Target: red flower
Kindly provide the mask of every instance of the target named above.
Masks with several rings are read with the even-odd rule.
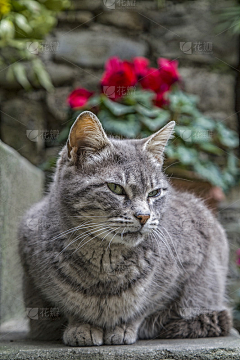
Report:
[[[148,72],[149,60],[143,57],[135,57],[133,60],[134,69],[137,77],[140,78],[141,78],[147,75]]]
[[[67,100],[71,108],[75,108],[82,107],[86,104],[88,100],[94,93],[87,90],[83,88],[80,88],[76,89],[69,95]]]
[[[144,89],[149,89],[154,91],[155,92],[161,91],[160,90],[163,83],[159,73],[158,69],[153,68],[149,68],[145,76],[139,79],[139,81],[141,85]]]
[[[111,57],[106,64],[106,69],[101,80],[101,85],[104,93],[110,97],[114,99],[114,98],[118,98],[126,94],[129,87],[131,87],[135,85],[137,81],[137,78],[135,73],[133,64],[127,61],[123,61],[117,57]]]
[[[237,253],[237,261],[236,262],[239,267],[240,265],[240,248],[239,248],[236,253]]]
[[[161,108],[165,105],[168,105],[169,104],[169,100],[165,98],[167,97],[166,96],[167,90],[163,90],[165,91],[159,92],[157,93],[155,99],[154,98],[155,105]]]
[[[178,67],[178,62],[175,60],[172,61],[164,58],[159,58],[158,61],[159,72],[161,77],[162,81],[170,86],[175,82],[179,80],[180,80],[180,75],[179,75],[177,67]]]

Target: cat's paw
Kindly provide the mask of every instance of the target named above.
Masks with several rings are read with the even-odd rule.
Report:
[[[88,324],[81,324],[79,325],[68,325],[68,326],[64,332],[63,337],[63,341],[65,345],[74,346],[92,346],[96,345],[99,346],[103,344],[103,331],[102,329],[98,327],[94,327]]]
[[[132,344],[136,342],[137,338],[137,332],[135,328],[135,327],[124,325],[120,325],[122,326],[116,326],[114,329],[106,331],[104,337],[104,344],[110,345],[112,344],[117,345],[126,344]]]

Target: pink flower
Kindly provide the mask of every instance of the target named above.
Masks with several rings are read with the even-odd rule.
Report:
[[[130,87],[134,86],[137,82],[137,78],[135,73],[133,64],[127,61],[123,61],[117,57],[113,57],[108,60],[105,66],[106,70],[103,75],[101,81],[101,85],[105,94],[108,94],[109,87],[114,88],[114,98],[118,98],[124,95]]]
[[[163,82],[169,85],[170,86],[177,81],[181,80],[180,79],[180,75],[179,75],[177,67],[178,67],[178,62],[175,60],[172,61],[164,58],[159,58],[158,61],[158,65],[160,76]]]
[[[86,104],[88,100],[94,93],[87,90],[83,88],[77,88],[68,96],[67,101],[71,108],[77,108],[82,107]]]
[[[137,77],[137,78],[141,78],[145,76],[147,73],[148,72],[149,60],[143,57],[135,57],[133,60],[133,62],[135,73]]]
[[[237,257],[237,261],[236,262],[239,267],[240,265],[240,248],[236,251]]]

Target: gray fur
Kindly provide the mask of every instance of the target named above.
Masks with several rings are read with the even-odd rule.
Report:
[[[228,243],[223,229],[201,200],[190,194],[175,191],[162,171],[163,150],[173,130],[173,122],[148,139],[136,140],[119,140],[106,137],[100,123],[92,113],[84,112],[76,121],[71,130],[68,143],[61,151],[54,179],[47,195],[27,212],[19,228],[20,251],[24,272],[24,283],[26,308],[58,308],[61,315],[57,318],[30,320],[32,338],[41,339],[57,339],[62,337],[65,344],[75,346],[110,344],[133,344],[137,339],[187,337],[199,337],[227,335],[231,326],[231,315],[225,303],[225,286],[228,267]],[[117,183],[124,187],[127,195],[115,195],[105,183]],[[164,189],[162,196],[147,199],[147,194],[158,187]],[[138,214],[150,214],[148,221],[142,226],[136,216]]]

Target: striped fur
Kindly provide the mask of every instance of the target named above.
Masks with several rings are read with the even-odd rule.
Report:
[[[129,344],[141,339],[160,337],[197,337],[226,335],[231,327],[231,315],[226,305],[225,287],[228,264],[228,243],[223,229],[202,201],[187,193],[180,193],[173,189],[162,171],[162,150],[172,132],[172,124],[164,130],[166,134],[160,132],[147,140],[127,140],[107,139],[100,124],[91,113],[84,113],[73,127],[67,144],[60,153],[54,180],[47,195],[27,212],[19,228],[19,246],[24,272],[24,287],[26,308],[58,308],[60,312],[58,319],[30,319],[31,336],[38,339],[63,338],[64,344],[76,346],[111,344]],[[107,183],[118,183],[124,188],[126,195],[117,195],[108,188]],[[138,213],[142,214],[149,213],[150,217],[145,225],[141,225],[136,217]],[[163,189],[160,197],[148,198],[147,194],[157,188]],[[83,130],[86,116],[87,131]],[[158,147],[161,140],[162,144],[159,151],[154,147]]]

